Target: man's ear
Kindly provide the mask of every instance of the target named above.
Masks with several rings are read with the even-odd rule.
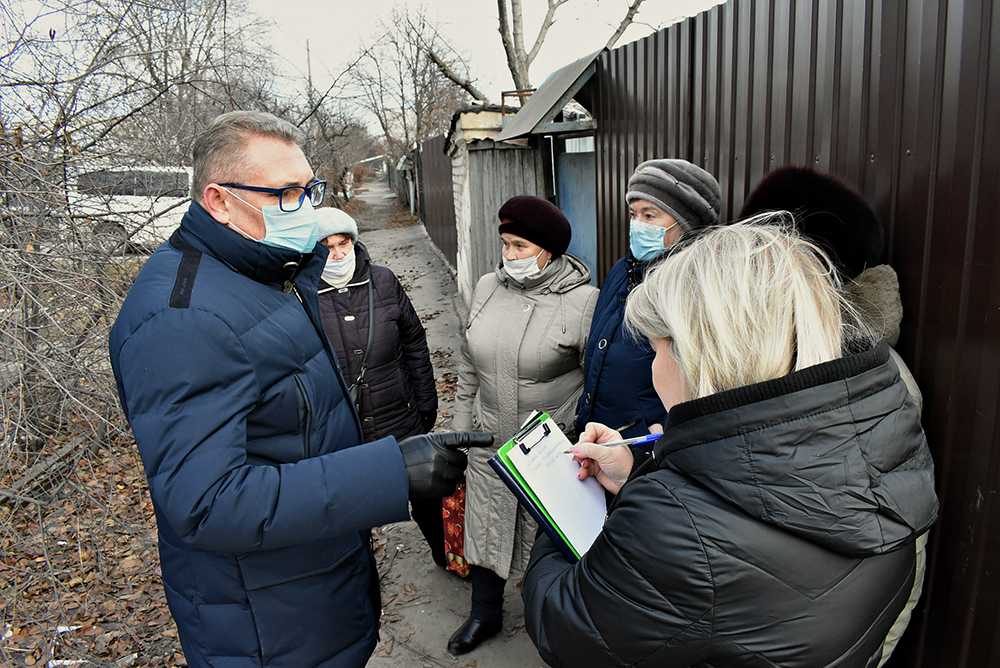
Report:
[[[225,196],[225,192],[218,186],[214,184],[209,184],[205,188],[202,194],[202,205],[211,216],[219,223],[228,225],[230,221],[230,213],[228,207],[228,200]]]

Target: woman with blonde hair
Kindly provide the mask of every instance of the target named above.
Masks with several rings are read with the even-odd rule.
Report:
[[[937,514],[932,462],[914,402],[884,344],[877,344],[841,295],[838,276],[825,253],[767,214],[682,241],[629,297],[625,314],[630,329],[649,339],[656,353],[652,366],[653,384],[670,415],[653,459],[633,470],[633,456],[627,447],[601,447],[620,436],[604,425],[589,423],[573,455],[581,464],[580,477],[594,476],[614,497],[602,534],[578,564],[568,562],[545,535],[537,539],[524,587],[527,627],[543,658],[552,666],[687,666],[692,665],[875,666],[886,635],[906,603],[914,579],[915,539],[929,529]]]

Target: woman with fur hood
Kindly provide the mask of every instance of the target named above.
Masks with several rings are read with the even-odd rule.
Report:
[[[647,338],[656,353],[651,366],[654,387],[669,417],[652,458],[639,463],[627,446],[610,446],[622,436],[604,425],[591,422],[571,452],[581,465],[580,478],[594,477],[613,497],[601,534],[580,561],[572,564],[544,533],[537,538],[524,584],[525,624],[543,659],[552,666],[633,667],[702,666],[873,667],[884,657],[886,636],[906,606],[914,585],[915,542],[937,518],[933,464],[915,405],[884,342],[879,342],[845,299],[829,256],[791,228],[787,212],[706,230],[681,240],[626,299],[627,328]]]
[[[772,172],[761,181],[746,201],[741,212],[741,219],[768,211],[787,210],[794,214],[796,227],[802,235],[823,249],[834,262],[844,284],[846,299],[878,336],[890,346],[889,353],[917,407],[918,412],[922,411],[922,394],[909,368],[894,349],[899,339],[903,310],[897,274],[891,266],[881,263],[885,232],[878,216],[861,195],[834,177],[807,168],[783,167]],[[880,665],[887,661],[907,626],[922,592],[925,573],[927,533],[917,537],[915,576],[909,600],[887,636]]]

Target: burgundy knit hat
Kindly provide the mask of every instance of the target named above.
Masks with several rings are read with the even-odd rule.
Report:
[[[562,211],[552,203],[542,198],[534,196],[515,196],[505,202],[498,212],[500,234],[509,233],[523,238],[549,251],[555,259],[565,253],[571,240],[571,225]]]

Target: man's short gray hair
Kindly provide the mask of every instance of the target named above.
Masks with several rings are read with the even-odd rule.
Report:
[[[243,164],[243,152],[248,136],[266,136],[286,141],[302,147],[305,140],[304,134],[292,124],[267,112],[251,111],[233,111],[216,116],[204,131],[195,138],[193,145],[192,180],[191,191],[192,199],[200,202],[205,187],[208,183],[238,179],[238,174]]]

